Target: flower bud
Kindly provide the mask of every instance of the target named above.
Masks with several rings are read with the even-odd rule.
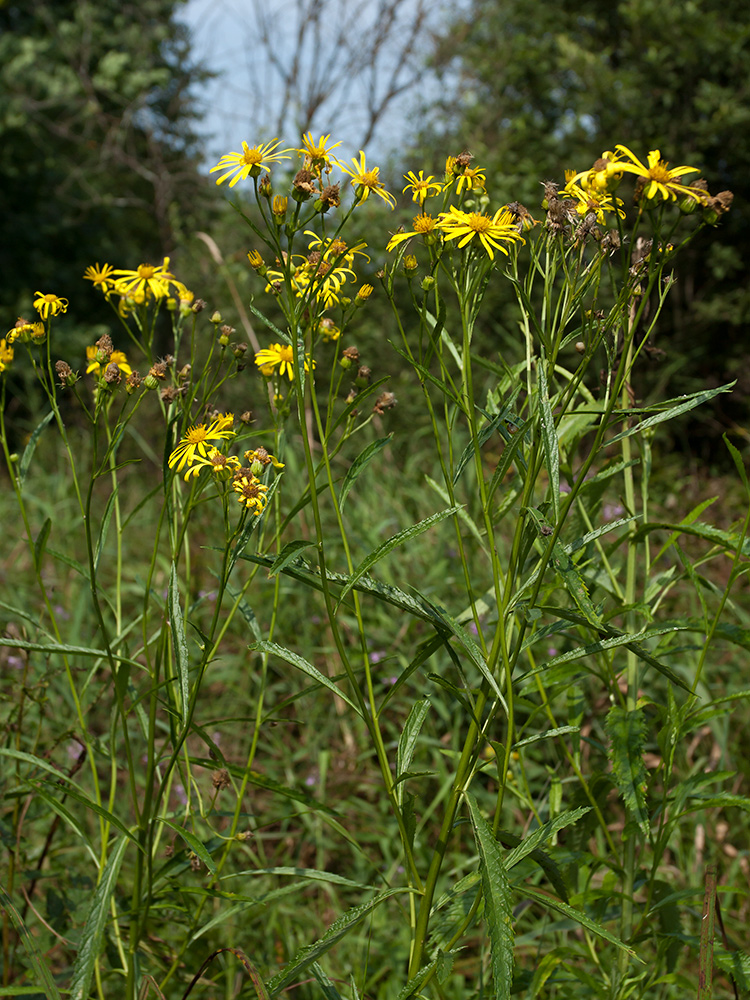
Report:
[[[223,318],[221,313],[217,310],[213,312],[210,318],[211,323],[217,326],[223,322]]]
[[[428,292],[434,287],[435,283],[435,277],[432,275],[428,275],[423,278],[421,283],[421,287],[423,291]]]

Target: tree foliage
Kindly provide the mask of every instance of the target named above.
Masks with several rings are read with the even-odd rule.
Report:
[[[4,150],[0,168],[0,202],[5,233],[0,243],[0,302],[11,311],[25,304],[21,294],[40,286],[69,287],[68,282],[80,280],[83,266],[97,259],[118,260],[122,265],[171,253],[183,228],[205,206],[207,186],[198,173],[193,87],[207,75],[191,62],[187,29],[175,19],[183,0],[25,0],[0,4],[0,141]]]

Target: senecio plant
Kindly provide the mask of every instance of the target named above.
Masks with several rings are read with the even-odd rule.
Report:
[[[397,203],[365,156],[339,161],[329,137],[307,134],[298,150],[275,141],[225,154],[213,169],[230,189],[242,182],[255,198],[237,205],[248,228],[251,312],[268,337],[250,356],[229,325],[176,277],[169,261],[126,268],[95,264],[84,275],[113,307],[114,327],[74,359],[55,330],[68,299],[37,291],[34,322],[21,318],[0,343],[2,444],[38,598],[26,607],[4,602],[5,652],[23,677],[4,736],[3,996],[36,987],[49,998],[227,996],[384,997],[708,998],[714,973],[746,990],[750,960],[716,930],[722,874],[693,858],[692,814],[747,806],[724,770],[685,748],[746,695],[719,690],[712,666],[718,642],[747,642],[729,591],[748,566],[747,524],[724,531],[698,520],[705,505],[673,523],[650,519],[651,444],[658,425],[732,387],[638,405],[632,374],[660,319],[683,247],[730,208],[730,192],[712,196],[691,166],[670,167],[655,149],[644,162],[622,144],[561,183],[545,182],[542,209],[492,204],[485,173],[466,152],[448,159],[444,176],[404,175],[417,213],[412,227],[362,240],[348,236],[363,205],[392,210]],[[272,728],[296,711],[322,731],[331,715],[339,720],[368,795],[309,787],[263,756]],[[431,445],[432,464],[392,465],[399,410],[385,370],[407,370]],[[48,407],[22,449],[2,416],[19,365],[32,367]],[[421,514],[373,546],[361,501],[380,480],[400,518],[399,491],[416,488]],[[88,881],[75,915],[44,917],[39,910],[55,857]],[[36,460],[51,440],[62,465],[54,486],[72,511],[63,529],[33,492],[45,463]],[[501,353],[486,333],[485,300],[503,286],[516,299],[514,332]],[[390,316],[373,373],[353,342],[379,294]],[[327,861],[291,845],[284,865],[267,848],[269,831],[293,829],[296,816],[308,838],[325,835]],[[239,657],[242,706],[216,717],[209,708],[225,657]],[[39,674],[57,684],[56,738],[48,738]],[[425,581],[423,567],[442,552],[450,579]],[[309,643],[292,606],[318,622],[318,646]],[[83,597],[65,611],[55,591],[64,582]],[[711,545],[696,561],[682,545],[688,535]],[[304,894],[312,919],[282,903],[292,893]],[[724,559],[720,586],[709,581],[707,563]],[[727,441],[746,490],[748,483],[737,450]]]

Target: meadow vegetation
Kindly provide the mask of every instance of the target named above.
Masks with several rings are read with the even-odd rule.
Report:
[[[427,997],[671,998],[746,995],[749,990],[746,755],[750,486],[736,440],[720,442],[737,475],[716,504],[707,470],[687,473],[659,442],[667,426],[732,390],[732,383],[644,400],[639,382],[684,252],[698,237],[718,240],[733,196],[666,160],[679,152],[616,147],[545,185],[542,207],[496,200],[482,164],[459,150],[437,171],[407,170],[404,179],[416,216],[394,233],[394,196],[363,152],[347,158],[332,137],[305,134],[298,149],[273,140],[227,153],[213,169],[218,183],[252,192],[237,208],[253,293],[248,302],[224,267],[225,300],[206,302],[173,271],[171,261],[92,263],[83,277],[112,312],[111,327],[76,356],[57,329],[78,287],[35,291],[33,317],[20,317],[0,343],[0,434],[5,462],[1,615],[3,996],[140,997]],[[500,285],[514,298],[495,339],[486,311]],[[20,418],[19,371],[36,388],[28,431]],[[235,301],[249,319],[244,335],[230,325]],[[388,308],[375,331],[368,316],[376,298]]]

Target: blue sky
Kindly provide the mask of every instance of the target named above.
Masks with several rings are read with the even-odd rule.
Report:
[[[263,0],[262,6],[253,0],[188,0],[181,17],[191,30],[194,57],[218,75],[200,94],[204,109],[208,158],[215,162],[222,153],[238,149],[244,139],[252,145],[276,137],[281,117],[284,142],[297,142],[295,122],[300,119],[299,98],[331,83],[333,92],[323,100],[310,125],[316,137],[330,132],[344,143],[340,149],[343,158],[354,157],[362,146],[369,120],[368,100],[377,103],[392,79],[399,85],[411,79],[413,85],[390,103],[366,144],[368,159],[384,159],[408,137],[420,95],[427,96],[435,81],[420,67],[429,47],[429,31],[444,24],[448,14],[466,0]],[[300,60],[301,86],[293,93],[286,116],[280,108],[284,87],[261,39],[263,26],[258,19],[257,8],[264,10],[269,33],[282,65],[289,66],[299,34],[300,12],[311,5],[323,14],[318,24],[308,30]],[[396,22],[378,51],[377,70],[368,72],[365,60],[382,24],[376,17],[390,4],[396,7]],[[417,14],[422,10],[425,18],[414,40],[412,62],[404,58],[400,49]],[[347,70],[347,58],[358,68]],[[361,52],[364,66],[357,61]]]

